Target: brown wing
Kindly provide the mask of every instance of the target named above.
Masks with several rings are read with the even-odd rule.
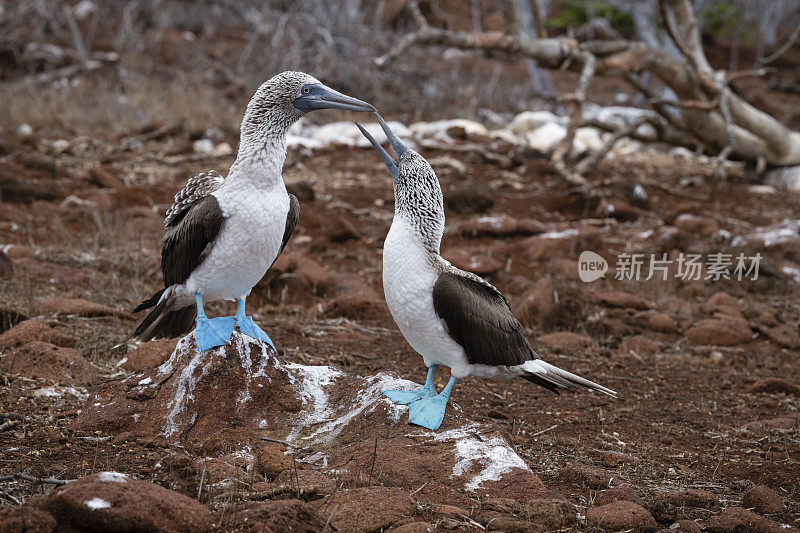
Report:
[[[513,315],[505,297],[496,289],[476,276],[474,279],[467,273],[448,271],[441,273],[434,286],[433,293],[434,308],[437,314],[446,324],[449,335],[464,348],[469,363],[475,364],[516,366],[537,357],[530,347],[521,325]]]
[[[209,252],[224,222],[224,216],[216,198],[211,194],[201,199],[196,201],[187,209],[183,212],[180,218],[167,232],[162,240],[162,269],[165,287],[185,282],[191,274],[202,262]]]

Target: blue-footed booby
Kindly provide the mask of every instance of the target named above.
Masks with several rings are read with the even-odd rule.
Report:
[[[245,312],[245,299],[283,250],[298,220],[299,206],[297,198],[287,193],[282,174],[286,153],[286,130],[306,113],[321,109],[338,109],[358,111],[375,111],[370,104],[337,92],[306,73],[287,71],[272,77],[260,86],[248,104],[241,126],[240,143],[237,157],[226,178],[213,171],[193,177],[177,195],[166,216],[166,232],[162,241],[162,266],[164,288],[138,306],[134,312],[154,307],[130,336],[143,342],[155,338],[173,338],[187,333],[196,321],[196,338],[198,349],[203,350],[228,343],[235,327],[246,335],[272,344],[270,338]],[[202,303],[222,299],[238,301],[235,317],[207,318]]]
[[[475,274],[455,268],[439,254],[445,223],[442,192],[436,175],[427,161],[417,152],[406,147],[381,118],[375,113],[395,153],[394,160],[362,126],[357,125],[381,156],[392,176],[395,199],[395,214],[383,248],[383,282],[385,297],[392,316],[407,341],[423,358],[428,370],[425,387],[414,391],[387,390],[382,393],[397,404],[409,404],[409,422],[433,430],[438,429],[443,420],[447,402],[456,379],[469,376],[492,377],[522,377],[553,392],[569,388],[597,391],[616,397],[616,392],[543,361],[531,347],[520,323],[514,316],[505,297],[493,286]],[[438,365],[450,367],[450,380],[438,395],[433,382]]]

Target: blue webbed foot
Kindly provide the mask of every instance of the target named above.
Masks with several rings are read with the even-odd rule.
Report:
[[[205,317],[198,316],[196,320],[196,325],[195,336],[198,349],[202,351],[229,343],[235,324],[235,319],[232,317],[220,317],[212,319]]]
[[[425,398],[436,396],[436,392],[430,388],[424,387],[420,389],[411,391],[391,390],[382,391],[383,395],[390,399],[393,403],[403,405],[409,404]]]
[[[447,402],[447,397],[442,397],[441,394],[433,397],[425,398],[416,401],[410,404],[409,409],[409,422],[413,424],[421,426],[431,430],[437,430],[440,426],[444,418]]]
[[[275,350],[275,345],[268,335],[256,324],[250,316],[238,317],[236,325],[242,333],[250,337],[267,343]]]

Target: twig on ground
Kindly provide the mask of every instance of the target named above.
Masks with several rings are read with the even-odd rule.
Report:
[[[18,472],[13,474],[0,476],[0,482],[16,480],[23,480],[36,483],[57,485],[57,487],[71,482],[75,480],[63,480],[52,478],[40,478]]]

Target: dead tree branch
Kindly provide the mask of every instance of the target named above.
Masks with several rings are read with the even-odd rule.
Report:
[[[413,46],[439,46],[483,52],[501,52],[512,58],[534,59],[540,66],[551,69],[565,68],[582,73],[581,80],[588,80],[595,75],[621,77],[646,96],[655,111],[665,119],[672,131],[680,133],[663,140],[684,146],[698,143],[709,151],[726,157],[733,156],[755,163],[761,160],[775,166],[800,165],[800,132],[792,131],[775,118],[756,108],[731,91],[728,84],[733,80],[746,75],[764,75],[765,71],[758,70],[729,74],[724,71],[714,72],[703,51],[698,24],[689,0],[660,0],[660,8],[669,33],[686,60],[677,59],[662,49],[652,48],[643,43],[621,40],[579,42],[567,37],[538,39],[525,35],[514,36],[498,32],[456,32],[432,27],[425,22],[414,3],[410,4],[419,28],[405,36],[384,55],[375,59],[376,65],[383,69]],[[640,76],[647,71],[677,95],[676,102],[661,100],[641,82]],[[575,113],[580,106],[574,104],[571,115]],[[594,62],[587,70],[587,62]]]

